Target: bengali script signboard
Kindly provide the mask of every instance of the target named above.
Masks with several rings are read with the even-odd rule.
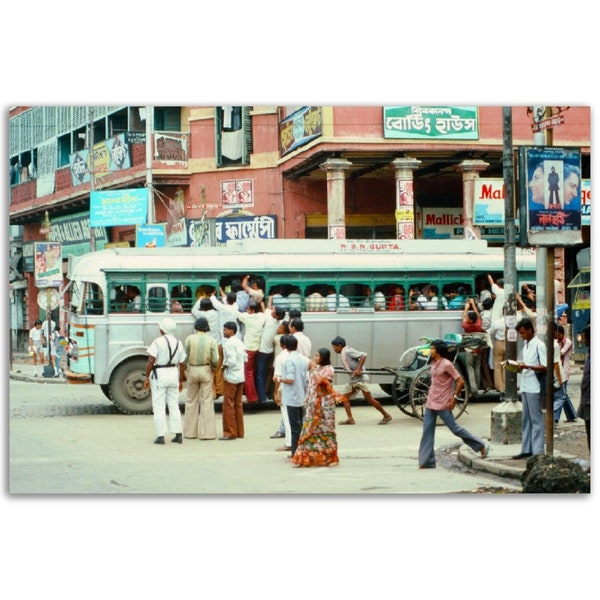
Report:
[[[478,139],[478,116],[477,107],[423,106],[402,106],[398,107],[384,107],[383,125],[385,138],[395,138],[458,139]]]

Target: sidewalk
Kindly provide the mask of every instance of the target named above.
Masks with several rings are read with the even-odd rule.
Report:
[[[62,374],[58,377],[43,377],[43,366],[38,365],[37,369],[39,374],[36,378],[34,375],[34,370],[32,358],[28,354],[14,353],[12,356],[12,360],[11,369],[9,375],[10,379],[40,383],[66,384],[66,380]]]

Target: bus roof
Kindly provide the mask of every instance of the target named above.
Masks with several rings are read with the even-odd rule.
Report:
[[[366,271],[370,272],[389,271],[430,271],[446,272],[472,270],[483,272],[503,270],[503,248],[488,248],[486,241],[446,240],[302,240],[244,240],[217,247],[111,248],[72,258],[69,267],[69,277],[96,279],[100,272],[160,272],[187,271],[240,272],[255,273],[275,271],[283,272],[331,270],[335,272]],[[516,249],[517,269],[535,270],[535,253],[530,250]],[[218,258],[214,263],[206,262],[209,257]]]

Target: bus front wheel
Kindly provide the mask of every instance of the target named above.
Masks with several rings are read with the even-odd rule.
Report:
[[[109,387],[110,400],[123,412],[127,414],[152,414],[152,400],[150,392],[144,388],[145,372],[147,360],[141,357],[128,360],[120,364],[113,372],[110,378]]]

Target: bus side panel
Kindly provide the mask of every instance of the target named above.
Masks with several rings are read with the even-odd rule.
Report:
[[[71,359],[69,367],[72,372],[78,374],[85,374],[92,375],[94,372],[95,363],[96,329],[95,324],[87,323],[86,324],[71,320],[70,323],[69,337],[77,343],[78,353],[78,359],[75,361]]]
[[[408,348],[419,345],[421,337],[432,337],[443,338],[445,334],[452,332],[462,333],[461,311],[415,311],[401,312],[386,311],[373,313],[306,313],[302,316],[305,323],[304,333],[311,339],[313,353],[323,346],[332,352],[332,365],[342,367],[341,361],[333,352],[330,340],[339,335],[346,340],[347,345],[368,354],[365,367],[369,369],[380,369],[387,366],[396,368],[403,352]],[[345,383],[347,378],[337,376],[336,383]]]
[[[160,333],[158,324],[163,315],[141,315],[113,314],[110,318],[110,324],[105,328],[106,336],[98,335],[96,340],[98,356],[106,356],[106,361],[96,361],[96,371],[94,375],[94,382],[100,384],[108,384],[112,373],[117,366],[129,358],[142,356],[147,357],[147,348]],[[183,343],[188,335],[192,334],[194,322],[190,314],[180,318],[174,318],[178,323],[176,337]]]

